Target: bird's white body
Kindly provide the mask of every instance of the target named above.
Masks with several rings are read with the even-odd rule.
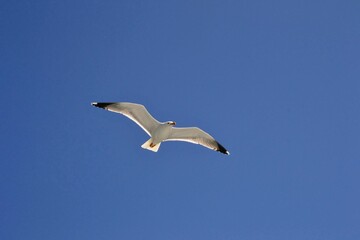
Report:
[[[156,144],[161,142],[165,140],[169,137],[172,130],[173,125],[172,125],[168,123],[161,123],[155,131],[153,132],[152,137],[154,143]]]
[[[166,123],[162,123],[153,131],[152,136],[152,137],[141,146],[142,148],[156,152],[157,152],[159,148],[161,143],[169,137],[171,133],[173,125],[172,125],[167,122]]]
[[[129,118],[139,125],[151,138],[141,146],[145,149],[157,152],[162,142],[167,141],[183,141],[201,145],[219,152],[229,155],[230,153],[210,135],[199,128],[195,127],[185,128],[175,128],[176,123],[172,121],[162,123],[153,118],[143,105],[132,103],[123,102],[111,103],[99,103],[95,102],[91,105],[113,112],[122,114]]]

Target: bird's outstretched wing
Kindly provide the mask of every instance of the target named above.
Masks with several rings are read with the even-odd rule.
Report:
[[[221,152],[221,153],[229,155],[230,154],[228,150],[227,150],[210,135],[199,128],[195,127],[185,128],[179,128],[173,127],[170,136],[164,141],[183,141],[201,145],[210,149]]]
[[[160,124],[155,118],[153,118],[143,105],[139,104],[129,103],[125,102],[103,103],[93,102],[92,105],[96,107],[102,108],[106,110],[125,115],[127,117],[137,123],[150,137],[153,132]]]

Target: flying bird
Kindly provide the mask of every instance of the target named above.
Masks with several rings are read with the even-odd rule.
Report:
[[[122,114],[132,120],[142,128],[151,138],[142,145],[141,147],[145,149],[157,152],[160,146],[163,141],[183,141],[201,145],[210,149],[229,155],[229,151],[227,150],[210,135],[201,129],[196,127],[181,128],[173,127],[177,124],[174,121],[160,122],[153,117],[151,115],[143,105],[134,103],[122,102],[100,102],[93,102],[92,105],[109,111]]]

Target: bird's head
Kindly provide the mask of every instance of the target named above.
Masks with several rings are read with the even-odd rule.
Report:
[[[169,125],[175,126],[176,124],[176,122],[172,121],[167,121],[166,123]]]

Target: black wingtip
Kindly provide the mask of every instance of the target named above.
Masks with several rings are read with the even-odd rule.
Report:
[[[230,155],[230,152],[224,148],[221,144],[217,142],[218,147],[216,151],[217,151],[224,154],[229,155]]]
[[[96,107],[105,109],[106,107],[114,103],[106,103],[102,102],[104,103],[93,102],[90,104]]]

